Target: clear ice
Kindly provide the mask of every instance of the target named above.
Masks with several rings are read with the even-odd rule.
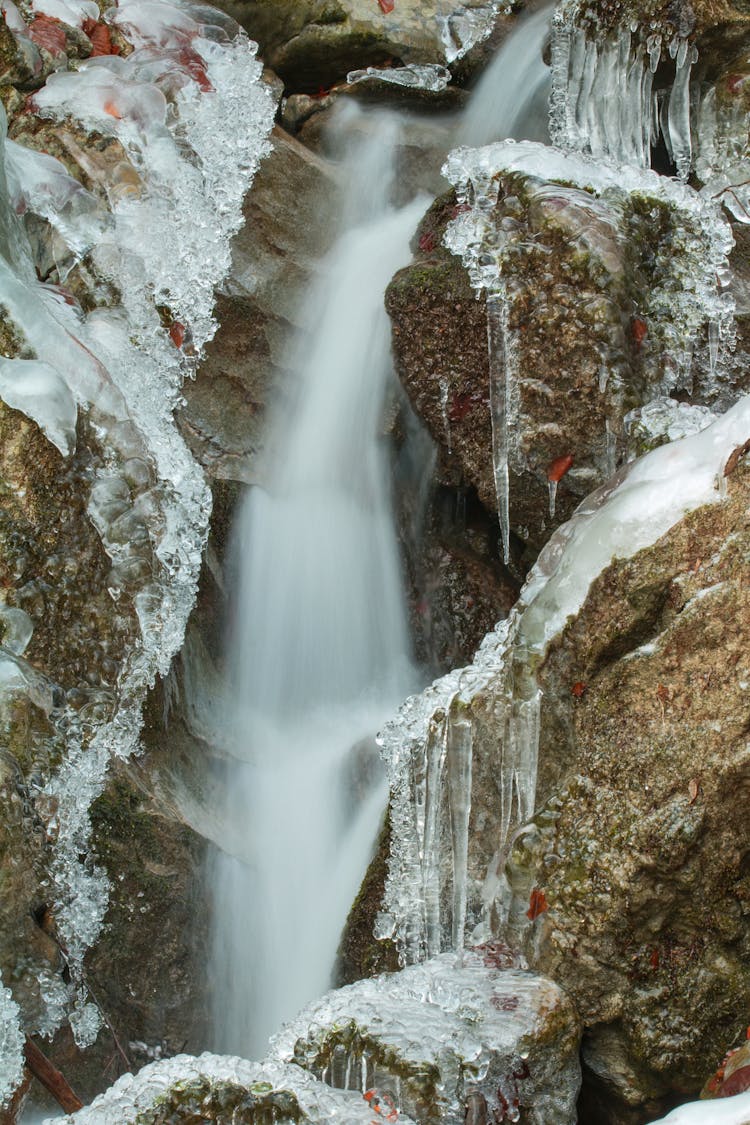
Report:
[[[290,1125],[299,1120],[314,1125],[372,1125],[373,1111],[361,1095],[333,1089],[295,1065],[286,1065],[275,1060],[254,1064],[238,1057],[204,1054],[199,1056],[179,1055],[147,1065],[136,1074],[126,1074],[88,1106],[71,1116],[51,1119],[46,1125],[137,1125],[159,1109],[174,1091],[177,1095],[200,1082],[223,1086],[235,1086],[268,1098],[280,1095],[278,1107],[272,1110],[273,1118],[258,1115],[258,1123],[272,1120],[279,1125]],[[289,1094],[292,1100],[288,1117],[281,1112],[281,1106],[289,1104]],[[402,1125],[415,1125],[406,1115],[399,1115]]]
[[[445,953],[396,973],[359,981],[330,993],[306,1008],[272,1042],[270,1056],[288,1064],[295,1063],[337,1088],[389,1090],[395,1105],[418,1119],[463,1125],[467,1099],[481,1093],[497,1120],[519,1120],[500,1111],[525,1105],[529,1122],[572,1125],[580,1075],[574,1035],[565,1049],[566,1030],[576,1022],[560,989],[548,979],[515,968],[500,950],[490,949],[460,954]],[[552,1024],[559,1032],[550,1038]]]

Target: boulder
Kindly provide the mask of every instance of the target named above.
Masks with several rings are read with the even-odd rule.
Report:
[[[749,535],[750,469],[741,459],[728,478],[728,499],[687,516],[652,547],[625,562],[614,561],[593,584],[583,608],[552,647],[539,677],[544,696],[540,749],[539,812],[516,836],[506,871],[513,891],[510,926],[533,965],[568,988],[586,1025],[582,1057],[588,1071],[630,1117],[613,1115],[611,1121],[642,1120],[653,1100],[675,1091],[687,1096],[700,1088],[708,1058],[717,1056],[745,1022],[750,999],[749,776],[750,669],[747,662],[749,609],[745,575]],[[541,893],[545,909],[537,914],[531,907]]]
[[[506,966],[496,950],[491,948],[439,956],[423,963],[344,987],[311,1004],[280,1032],[272,1044],[271,1055],[286,1063],[294,1062],[338,1088],[376,1090],[386,1103],[402,1109],[422,1125],[461,1125],[466,1120],[510,1120],[532,1125],[567,1125],[576,1121],[575,1105],[579,1084],[577,1016],[564,993],[550,980]]]

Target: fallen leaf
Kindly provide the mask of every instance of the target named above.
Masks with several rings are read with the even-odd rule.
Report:
[[[528,918],[532,921],[536,920],[539,916],[548,910],[548,905],[544,891],[534,887],[531,893],[529,910],[526,913]]]
[[[743,445],[735,448],[730,455],[725,465],[723,474],[726,478],[734,471],[742,456],[750,450],[750,441],[746,441]]]
[[[667,687],[660,683],[657,684],[656,693],[658,698],[662,704],[665,703],[669,700],[669,691]]]
[[[387,14],[393,11],[395,6],[395,0],[378,0],[379,5],[383,13]]]
[[[60,55],[66,53],[66,38],[64,29],[60,21],[51,17],[40,15],[31,22],[28,27],[29,37],[39,46],[45,48],[51,55]]]
[[[584,682],[579,681],[573,684],[571,691],[572,695],[579,699],[583,696],[586,690],[587,686]]]
[[[690,805],[694,804],[699,794],[699,784],[697,778],[693,778],[689,780],[688,791],[690,798]]]
[[[648,327],[646,321],[639,317],[634,317],[631,323],[631,333],[637,350],[640,350],[642,343],[648,333]]]
[[[169,328],[169,334],[172,341],[177,348],[181,348],[185,338],[185,328],[183,324],[177,321],[174,321]]]
[[[660,961],[660,957],[658,949],[655,948],[652,952],[650,956],[650,963],[652,970],[656,971],[659,967]]]
[[[547,479],[551,482],[559,482],[571,467],[574,461],[573,455],[568,454],[559,457],[548,464],[546,471]]]
[[[122,115],[113,101],[109,100],[104,103],[103,110],[109,115],[118,120],[122,120]]]
[[[435,249],[436,241],[433,232],[425,232],[420,236],[418,244],[421,251],[428,253]]]

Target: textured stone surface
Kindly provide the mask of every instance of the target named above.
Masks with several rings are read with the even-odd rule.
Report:
[[[750,883],[750,762],[747,738],[750,716],[747,562],[750,549],[750,470],[742,460],[729,477],[729,500],[690,515],[654,546],[624,563],[614,562],[593,585],[583,609],[554,646],[541,673],[544,696],[540,767],[540,812],[515,841],[508,868],[514,893],[510,922],[534,965],[568,987],[587,1027],[582,1058],[604,1088],[636,1116],[612,1116],[613,1121],[646,1120],[644,1105],[672,1091],[690,1094],[700,1088],[708,1059],[717,1057],[745,1023],[750,999]],[[526,914],[533,888],[544,892],[548,909],[530,926]]]

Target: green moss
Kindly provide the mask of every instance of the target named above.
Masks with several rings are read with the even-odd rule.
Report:
[[[137,1115],[134,1125],[206,1125],[211,1122],[217,1125],[271,1125],[275,1122],[288,1121],[301,1122],[306,1119],[295,1096],[289,1091],[273,1091],[271,1084],[259,1083],[246,1087],[229,1082],[214,1081],[204,1076],[192,1080],[177,1083],[155,1101],[153,1107]]]

